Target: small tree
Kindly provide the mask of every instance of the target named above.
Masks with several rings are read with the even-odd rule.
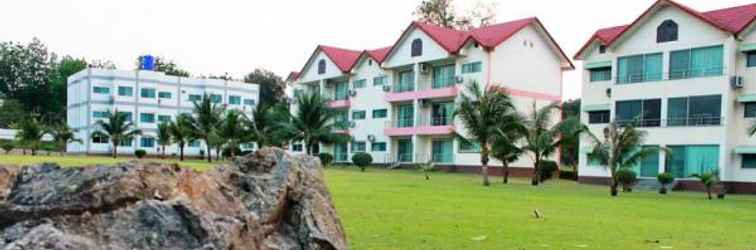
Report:
[[[64,155],[66,151],[66,144],[77,142],[82,144],[82,140],[76,138],[75,136],[76,130],[72,129],[66,124],[61,123],[54,126],[49,129],[47,133],[52,135],[56,146],[60,151],[61,155]]]
[[[371,164],[373,160],[371,155],[367,153],[364,152],[360,152],[355,154],[352,156],[352,162],[361,169],[362,172],[364,172],[367,166]]]
[[[105,121],[99,119],[96,123],[98,129],[92,133],[92,137],[98,137],[109,138],[112,148],[112,157],[117,158],[117,149],[121,142],[133,140],[134,136],[141,135],[142,131],[138,129],[135,129],[135,125],[132,121],[128,120],[128,116],[124,113],[117,112],[109,113]]]
[[[15,144],[14,146],[13,142],[5,142],[1,144],[0,147],[1,148],[4,150],[5,154],[10,154],[10,152],[15,148]]]
[[[702,183],[706,190],[708,199],[711,200],[712,198],[712,191],[713,187],[719,183],[719,175],[718,171],[709,171],[699,174],[693,174],[692,177],[698,178],[701,183]]]
[[[179,149],[179,153],[180,161],[184,161],[184,151],[185,147],[192,139],[192,133],[187,114],[182,114],[176,117],[176,121],[169,123],[169,132],[171,135],[172,141],[178,145]]]
[[[223,107],[213,102],[209,96],[205,94],[200,101],[194,102],[193,116],[187,116],[187,125],[189,125],[193,133],[192,137],[203,140],[206,145],[207,161],[212,162],[212,154],[211,154],[213,146],[218,146],[213,144],[213,140],[217,133],[218,128],[222,119],[222,115],[225,110]]]
[[[161,158],[165,158],[165,154],[166,154],[165,150],[166,146],[171,144],[170,122],[162,122],[158,124],[157,137],[157,142],[159,146],[160,144],[161,150]]]
[[[637,175],[635,172],[628,168],[624,168],[616,172],[618,182],[621,184],[623,191],[627,192],[631,192],[634,185],[637,181]]]
[[[322,165],[325,167],[327,167],[333,162],[334,158],[334,156],[333,155],[329,153],[323,152],[318,155]]]
[[[18,123],[13,127],[18,130],[16,137],[18,144],[30,150],[32,155],[36,155],[37,150],[39,150],[42,145],[42,139],[46,133],[45,130],[38,121],[34,118],[27,118]]]
[[[658,181],[661,185],[660,191],[659,189],[660,194],[665,194],[668,192],[667,188],[672,182],[673,184],[675,177],[671,174],[666,172],[658,175],[657,178]]]
[[[147,153],[146,152],[146,151],[142,149],[138,149],[134,151],[135,156],[139,159],[141,159],[145,157]]]

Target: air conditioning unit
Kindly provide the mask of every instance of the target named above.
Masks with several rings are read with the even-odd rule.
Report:
[[[432,100],[427,99],[423,99],[421,100],[421,104],[423,107],[427,107],[430,106],[432,102],[430,101]]]
[[[383,87],[383,91],[385,92],[389,92],[391,90],[391,86],[387,85],[384,85]]]
[[[419,66],[419,70],[421,74],[428,74],[430,70],[430,65],[429,65],[426,63],[420,63]]]
[[[730,84],[733,89],[740,89],[744,87],[744,83],[743,78],[742,76],[734,76],[730,78]]]
[[[612,90],[611,88],[607,88],[606,91],[606,93],[607,97],[611,98],[612,94]]]
[[[376,136],[371,134],[372,135],[368,135],[368,137],[367,135],[368,141],[373,142],[377,141],[376,140]]]
[[[354,121],[349,121],[349,127],[351,128],[355,128],[356,126],[356,122]]]
[[[110,105],[114,104],[115,100],[115,96],[111,95],[110,97],[109,95],[109,101],[108,99],[109,104],[112,104]]]
[[[349,96],[354,97],[357,95],[357,91],[355,90],[349,90],[348,92]]]
[[[464,77],[460,76],[456,76],[455,78],[455,82],[458,84],[462,84],[464,81]]]

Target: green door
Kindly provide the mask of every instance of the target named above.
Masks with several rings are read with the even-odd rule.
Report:
[[[344,162],[348,161],[348,159],[347,144],[344,143],[334,144],[334,157],[336,162]]]
[[[454,111],[454,102],[444,102],[442,103],[434,103],[432,106],[432,117],[431,126],[446,126],[452,123],[451,119]]]
[[[656,177],[659,173],[659,152],[657,149],[654,153],[649,156],[644,158],[641,162],[640,173],[640,177]]]
[[[398,156],[397,160],[400,162],[412,162],[412,157],[413,151],[412,140],[410,139],[399,139],[398,142]]]
[[[434,140],[432,143],[432,161],[436,163],[453,163],[453,153],[452,155],[453,148],[453,144],[451,139],[444,139],[440,140]]]

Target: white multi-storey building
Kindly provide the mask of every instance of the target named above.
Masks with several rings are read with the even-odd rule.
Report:
[[[659,146],[669,149],[643,160],[634,170],[643,178],[655,178],[659,173],[668,172],[680,180],[679,188],[696,188],[690,178],[693,174],[710,171],[718,171],[721,178],[731,192],[756,192],[756,138],[749,136],[745,130],[756,121],[756,36],[753,23],[756,13],[756,4],[703,12],[698,11],[670,0],[658,0],[631,24],[598,30],[574,58],[584,61],[582,92],[583,120],[595,135],[602,137],[602,131],[610,121],[627,122],[637,118],[641,129],[647,132],[646,145]],[[592,141],[586,138],[581,141],[579,174],[581,182],[602,183],[608,180],[608,171],[590,156]]]
[[[337,162],[347,162],[355,152],[366,152],[371,154],[376,164],[398,163],[405,164],[425,163],[431,160],[441,167],[466,171],[476,171],[480,164],[479,147],[474,143],[466,143],[454,137],[456,133],[466,135],[463,125],[452,117],[455,102],[465,85],[475,81],[485,86],[499,86],[505,88],[513,97],[518,109],[524,113],[531,112],[534,102],[539,108],[551,103],[561,101],[563,71],[573,69],[573,65],[537,18],[528,18],[466,31],[453,30],[421,22],[412,22],[392,46],[378,49],[358,51],[319,45],[292,82],[295,95],[316,91],[331,99],[330,106],[341,111],[338,121],[348,125],[345,129],[335,132],[349,134],[354,139],[349,144],[321,145],[320,151],[333,153]],[[524,157],[514,165],[514,174],[531,174],[532,163],[529,157]],[[301,144],[293,143],[290,150],[300,152],[304,150]],[[499,170],[493,169],[492,174],[498,174]],[[554,113],[554,122],[560,118]]]
[[[127,114],[138,129],[144,133],[131,141],[124,142],[118,149],[118,154],[131,154],[137,149],[144,149],[150,154],[159,154],[159,148],[155,139],[159,122],[174,120],[180,113],[191,113],[194,103],[206,95],[213,101],[230,109],[241,110],[249,115],[259,100],[259,85],[216,79],[200,79],[172,76],[150,70],[112,70],[89,68],[68,77],[67,100],[67,124],[77,130],[76,137],[84,142],[67,144],[67,152],[95,154],[111,153],[111,147],[106,138],[91,137],[91,133],[98,129],[96,121],[106,118],[109,112],[122,112]],[[198,155],[206,148],[198,140],[185,147],[185,155]],[[175,145],[166,147],[166,154],[177,153],[179,148]]]

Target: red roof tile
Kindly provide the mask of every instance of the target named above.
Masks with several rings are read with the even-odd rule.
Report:
[[[667,3],[680,8],[684,11],[724,31],[737,34],[745,29],[756,17],[756,4],[752,4],[741,6],[733,7],[705,12],[699,12],[691,8],[671,0],[659,0],[650,8],[639,17],[632,24],[606,28],[599,29],[578,52],[575,57],[577,57],[592,43],[594,39],[597,39],[605,45],[610,45],[623,35],[625,31],[631,27],[652,10],[654,6],[662,2]]]
[[[530,17],[531,18],[522,19],[474,29],[468,32],[473,39],[485,47],[492,48],[497,46],[501,43],[505,41],[518,31],[536,21],[536,18]]]
[[[321,45],[320,44],[319,49],[325,53],[342,72],[349,72],[357,61],[357,60],[362,52],[360,51],[351,50],[334,47]]]
[[[371,50],[366,51],[368,55],[369,56],[375,60],[380,63],[383,62],[383,61],[388,54],[391,49],[390,45],[389,47],[387,47]]]

